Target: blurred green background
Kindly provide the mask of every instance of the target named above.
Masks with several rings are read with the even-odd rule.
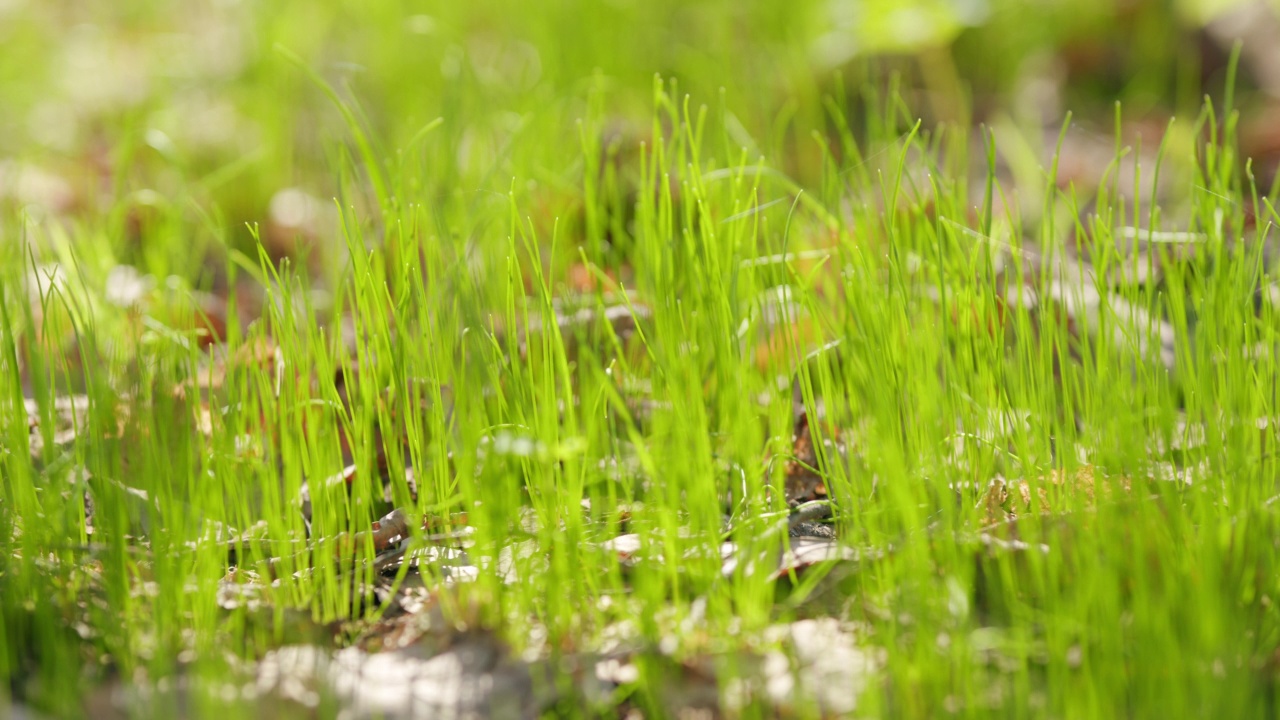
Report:
[[[232,227],[232,244],[248,245],[246,222],[281,225],[281,238],[309,228],[336,192],[333,153],[350,137],[342,117],[306,74],[275,49],[286,48],[361,108],[379,157],[389,163],[421,162],[432,187],[417,188],[423,203],[482,202],[484,193],[508,194],[514,178],[553,213],[573,204],[575,152],[582,142],[576,121],[593,115],[587,103],[598,102],[599,133],[641,139],[650,121],[653,77],[660,74],[698,102],[726,109],[743,142],[804,183],[813,182],[822,162],[809,133],[828,121],[821,99],[841,87],[882,87],[896,77],[911,114],[924,117],[926,128],[943,121],[986,121],[1001,113],[1028,127],[1057,125],[1067,110],[1110,131],[1112,103],[1122,101],[1129,120],[1195,115],[1206,93],[1220,94],[1232,41],[1248,35],[1240,82],[1240,102],[1269,108],[1280,64],[1268,62],[1278,23],[1271,5],[1230,1],[965,0],[928,2],[801,0],[783,3],[698,0],[510,3],[316,2],[201,0],[194,2],[71,3],[3,0],[0,14],[0,202],[101,223],[115,243],[150,232],[193,234],[191,248],[212,247],[205,234]],[[436,117],[444,123],[425,143],[408,143]]]

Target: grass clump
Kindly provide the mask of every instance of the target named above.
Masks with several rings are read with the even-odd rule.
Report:
[[[129,106],[94,110],[112,144],[103,185],[36,173],[52,145],[4,166],[0,254],[0,678],[0,703],[56,715],[336,714],[829,716],[1273,714],[1277,668],[1272,233],[1275,194],[1244,155],[1235,92],[1191,106],[1185,61],[1163,54],[1183,119],[1149,124],[1161,85],[1146,75],[1053,128],[999,108],[1017,78],[960,85],[993,50],[980,41],[1022,17],[1008,8],[972,28],[939,9],[932,36],[897,59],[864,59],[822,29],[816,4],[776,18],[768,8],[610,4],[581,16],[475,7],[414,16],[378,4],[358,29],[337,2],[307,14],[265,7],[215,17],[271,30],[269,48],[241,51],[228,74],[230,121],[258,138],[201,149],[164,123],[216,69]],[[651,20],[667,10],[685,19],[653,75]],[[100,21],[112,48],[130,27],[177,22],[160,11]],[[723,56],[690,58],[687,43],[710,38]],[[1058,50],[1079,39],[1059,28],[1042,42]],[[1223,88],[1237,88],[1236,55],[1221,68]],[[1028,68],[1030,49],[1008,47],[1006,61]],[[1134,23],[1173,22],[1144,5]],[[419,89],[405,72],[433,67]]]

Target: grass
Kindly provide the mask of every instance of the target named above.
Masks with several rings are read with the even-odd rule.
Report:
[[[1267,716],[1276,714],[1277,586],[1275,320],[1269,242],[1275,197],[1241,155],[1232,70],[1202,105],[1193,61],[1151,39],[1134,53],[1144,72],[1072,92],[1087,119],[1066,118],[1051,152],[1041,152],[1042,128],[1017,113],[976,109],[1016,95],[1017,78],[979,69],[1022,67],[1035,52],[1105,35],[1109,8],[1057,9],[1015,43],[1027,11],[1000,3],[974,28],[940,10],[935,30],[893,61],[853,55],[832,67],[825,4],[782,9],[711,2],[505,8],[476,3],[415,16],[394,3],[207,7],[187,18],[161,8],[106,9],[65,41],[66,51],[119,61],[147,90],[123,99],[49,91],[0,60],[0,96],[36,119],[71,112],[71,132],[32,120],[9,168],[59,167],[73,202],[8,193],[0,233],[0,469],[0,704],[62,716],[104,713],[103,687],[131,698],[118,711],[151,716],[310,712],[251,693],[256,661],[282,645],[393,647],[405,614],[385,598],[421,592],[439,634],[494,633],[516,657],[547,664],[560,698],[546,714],[675,716],[704,685],[730,716],[778,712],[759,671],[784,624],[833,617],[868,662],[834,710],[815,677],[849,659],[829,649],[806,665],[803,646],[787,650],[801,676],[783,711],[795,715]],[[796,393],[803,402],[843,559],[775,569],[787,538],[787,482],[798,470]],[[468,581],[446,560],[377,568],[383,478],[416,532],[407,552],[432,551],[426,535],[466,534]],[[5,32],[53,76],[61,11],[31,7]],[[604,652],[636,673],[598,698],[581,689],[581,668]],[[1151,116],[1169,87],[1178,119],[1137,140],[1129,116]],[[1108,160],[1064,180],[1078,138],[1102,141]],[[1125,21],[1150,30],[1177,20],[1145,4]],[[231,135],[202,145],[193,127],[206,114]],[[180,31],[197,52],[176,51],[160,30]],[[738,562],[726,573],[723,543],[736,546]]]

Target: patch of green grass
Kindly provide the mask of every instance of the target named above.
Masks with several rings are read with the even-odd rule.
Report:
[[[147,715],[263,712],[251,662],[286,644],[392,644],[397,598],[424,586],[439,630],[496,633],[518,657],[551,663],[563,695],[554,712],[675,714],[685,688],[703,682],[731,714],[768,715],[773,707],[754,663],[781,645],[777,625],[834,616],[869,660],[857,715],[1273,715],[1278,653],[1273,279],[1268,248],[1275,202],[1240,155],[1234,99],[1190,105],[1185,69],[1169,47],[1146,51],[1156,70],[1113,93],[1148,111],[1170,77],[1183,118],[1140,140],[1105,90],[1092,97],[1109,114],[1066,121],[1046,152],[1040,126],[1015,112],[978,112],[988,95],[1016,94],[1016,79],[992,74],[989,87],[956,84],[992,55],[1018,67],[1037,47],[1067,44],[1110,12],[1082,13],[1084,30],[1045,22],[1023,46],[1002,33],[1027,22],[1018,4],[997,4],[976,28],[939,10],[893,82],[856,52],[833,67],[828,3],[782,8],[709,2],[511,8],[463,4],[423,16],[393,4],[206,8],[214,39],[160,9],[106,13],[63,43],[67,56],[122,57],[152,85],[140,99],[50,94],[77,114],[65,148],[53,129],[8,152],[33,167],[64,165],[69,207],[6,193],[0,247],[0,700],[67,717],[101,710],[101,688],[143,687],[126,711]],[[779,569],[798,458],[815,469],[831,506],[841,559]],[[372,524],[392,505],[420,528],[404,550],[425,553],[464,535],[465,560],[384,567]],[[598,653],[617,653],[636,672],[593,708],[573,671]],[[39,93],[0,62],[0,91],[38,120]],[[155,38],[164,26],[210,44],[204,66],[185,54]],[[33,7],[14,37],[43,38],[66,19]],[[832,708],[801,681],[787,712],[817,716]],[[1064,180],[1061,170],[1101,136],[1106,160]],[[232,137],[201,146],[190,123],[211,112]],[[813,458],[795,440],[799,399],[812,435]],[[1175,22],[1144,5],[1130,21],[1151,26]],[[94,122],[109,146],[90,158]]]

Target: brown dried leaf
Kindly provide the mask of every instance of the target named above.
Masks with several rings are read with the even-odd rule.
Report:
[[[797,419],[793,443],[792,459],[787,464],[784,489],[786,502],[793,506],[807,501],[826,499],[829,493],[823,477],[818,470],[819,466],[818,454],[814,446],[807,413],[802,411]]]
[[[1052,497],[1056,499],[1059,509],[1074,507],[1078,503],[1086,507],[1096,507],[1099,492],[1105,497],[1109,497],[1114,483],[1105,479],[1099,481],[1096,467],[1086,464],[1069,473],[1061,468],[1057,468],[1031,482],[1020,480],[1012,485],[1001,478],[992,479],[980,502],[983,513],[982,523],[986,526],[1017,520],[1020,514],[1031,512],[1033,508],[1044,516],[1056,511],[1049,490],[1053,489]],[[1126,493],[1130,491],[1131,485],[1129,478],[1121,477],[1117,483]],[[1037,501],[1033,507],[1032,496],[1033,489]]]

